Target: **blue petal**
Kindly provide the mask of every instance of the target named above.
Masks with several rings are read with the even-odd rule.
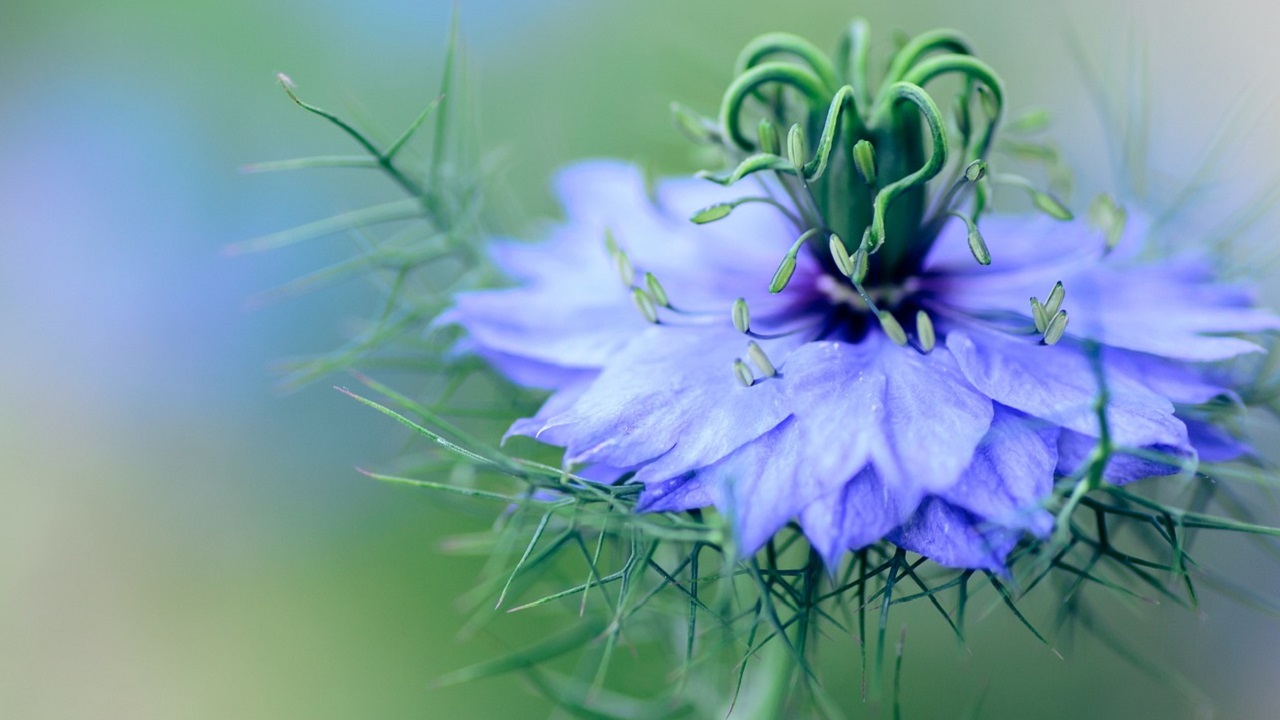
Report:
[[[599,462],[624,468],[649,463],[638,472],[638,481],[661,480],[709,465],[776,426],[790,414],[783,384],[775,379],[744,387],[736,380],[731,363],[745,351],[745,338],[730,327],[692,327],[658,326],[645,331],[623,349],[585,393],[569,408],[538,423],[525,423],[514,431],[566,448],[566,463]],[[801,341],[797,338],[762,343],[775,359],[785,357],[787,346]]]
[[[1112,484],[1119,485],[1142,479],[1165,476],[1194,471],[1199,456],[1189,441],[1181,445],[1154,443],[1139,447],[1142,451],[1169,457],[1168,462],[1133,454],[1122,447],[1116,448],[1103,470],[1103,479]],[[1058,472],[1064,475],[1070,475],[1080,471],[1097,445],[1097,439],[1071,431],[1064,431],[1059,439],[1058,450]]]
[[[777,210],[761,204],[744,205],[723,221],[703,227],[692,224],[683,210],[678,215],[652,202],[640,171],[628,164],[599,161],[574,166],[561,173],[557,183],[569,223],[553,230],[547,243],[533,244],[499,240],[491,245],[492,259],[508,275],[522,283],[521,287],[459,294],[455,306],[437,322],[462,324],[482,349],[508,357],[523,357],[540,364],[579,369],[600,369],[648,325],[633,306],[630,289],[622,283],[604,242],[608,231],[624,249],[637,273],[654,272],[676,306],[728,316],[733,299],[745,297],[758,324],[768,328],[772,319],[792,317],[813,302],[821,266],[806,252],[800,255],[790,289],[776,296],[768,292],[769,279],[795,235]],[[672,202],[688,189],[688,181],[675,181],[659,194]],[[709,200],[734,198],[737,192],[720,188],[709,193],[700,187],[696,194]]]
[[[1203,361],[1221,360],[1261,349],[1256,343],[1222,334],[1280,329],[1279,317],[1251,307],[1251,295],[1238,287],[1214,283],[1211,265],[1206,259],[1189,257],[1158,263],[1135,263],[1131,253],[1116,252],[1104,256],[1100,233],[1082,222],[1060,223],[1044,219],[1014,220],[992,218],[982,226],[993,257],[992,267],[978,270],[972,261],[963,266],[958,258],[964,234],[951,226],[940,237],[926,266],[929,274],[921,283],[939,305],[976,314],[1013,313],[1030,320],[1029,297],[1045,298],[1056,281],[1063,281],[1067,291],[1065,306],[1072,317],[1067,334],[1117,347],[1184,360]],[[1145,224],[1132,219],[1125,245],[1138,246],[1130,237],[1145,232]]]
[[[647,483],[643,510],[682,510],[712,502],[734,518],[741,545],[748,552],[798,514],[808,535],[829,559],[850,547],[861,547],[877,540],[911,513],[926,492],[944,489],[956,483],[992,421],[992,402],[969,386],[944,348],[927,355],[893,345],[877,330],[858,343],[812,342],[795,349],[781,364],[779,376],[742,390],[749,395],[776,386],[781,394],[767,397],[792,418],[754,437],[719,462],[694,465],[693,456],[708,456],[706,436],[719,437],[724,431],[718,423],[730,422],[736,429],[762,415],[758,409],[721,415],[724,396],[706,402],[695,396],[696,418],[682,418],[685,399],[666,398],[660,406],[667,422],[680,424],[664,441],[644,451],[657,455],[669,441],[674,447],[637,472],[637,480]],[[645,442],[651,430],[630,434],[626,443]],[[636,408],[635,401],[615,406]],[[628,429],[638,421],[628,418]]]
[[[926,355],[894,344],[876,329],[857,344],[830,341],[809,343],[795,351],[782,366],[783,378],[803,435],[806,463],[816,475],[842,481],[857,474],[869,460],[891,491],[934,492],[953,485],[969,462],[975,447],[989,428],[993,413],[991,401],[967,382],[950,353],[941,347]]]
[[[1023,528],[1041,536],[1052,529],[1052,516],[1040,506],[1052,491],[1057,455],[1059,429],[1003,406],[997,406],[991,428],[978,446],[971,463],[957,483],[940,494],[940,498],[988,523],[1015,529]]]
[[[952,331],[947,338],[947,346],[955,356],[965,376],[973,385],[999,403],[1090,437],[1098,437],[1099,425],[1094,407],[1098,384],[1092,365],[1081,349],[1069,343],[1046,347],[999,333],[974,329],[970,332]],[[1107,414],[1112,440],[1116,445],[1135,447],[1162,446],[1190,451],[1184,424],[1174,416],[1174,408],[1168,400],[1123,374],[1109,374],[1107,383],[1110,399]]]
[[[888,539],[902,548],[927,557],[938,564],[949,567],[983,569],[1003,574],[1007,572],[1005,559],[1023,534],[1020,530],[987,525],[970,513],[938,498],[928,498],[905,524],[888,535]]]
[[[888,491],[872,467],[868,466],[857,475],[833,492],[809,504],[800,515],[800,524],[811,544],[822,556],[828,568],[836,568],[843,554],[849,550],[857,550],[877,542],[910,515],[919,499],[909,500],[904,505],[898,494]]]

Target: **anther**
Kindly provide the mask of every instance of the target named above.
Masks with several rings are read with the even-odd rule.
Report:
[[[1065,295],[1065,289],[1061,281],[1056,283],[1044,305],[1044,311],[1047,317],[1051,317],[1057,314],[1062,305]]]
[[[748,355],[752,361],[760,370],[765,377],[772,377],[776,375],[776,369],[762,348],[754,341],[748,342]]]
[[[1074,217],[1070,210],[1066,208],[1064,204],[1053,196],[1045,192],[1032,190],[1032,201],[1035,206],[1047,214],[1056,219],[1062,221],[1070,221]]]
[[[906,346],[908,339],[906,333],[897,319],[888,311],[881,310],[876,314],[882,329],[892,342],[900,346]]]
[[[987,165],[985,161],[978,159],[971,162],[964,170],[964,176],[967,181],[971,183],[975,183],[982,179],[987,174]]]
[[[780,149],[780,142],[778,133],[776,128],[766,117],[759,122],[758,131],[759,151],[762,153],[777,155]]]
[[[670,300],[665,290],[656,277],[650,272],[646,272],[643,277],[645,285],[649,295],[658,306],[670,308]]]
[[[973,256],[980,265],[986,266],[991,264],[991,255],[983,237],[973,219],[959,212],[952,211],[947,214],[960,219],[967,225],[967,242]]]
[[[1052,318],[1049,322],[1044,334],[1043,342],[1047,345],[1055,345],[1062,337],[1068,324],[1068,316],[1066,310],[1059,310]]]
[[[875,182],[876,174],[875,151],[874,146],[868,141],[863,139],[854,144],[853,155],[855,165],[866,183],[872,186]]]
[[[620,247],[610,229],[606,228],[604,231],[605,243],[606,250],[611,257],[617,254],[621,251]]]
[[[854,269],[853,261],[840,237],[835,234],[831,234],[829,238],[829,250],[836,266],[840,273],[847,277],[851,277]]]
[[[792,165],[799,169],[803,168],[806,162],[806,143],[804,131],[799,124],[793,124],[788,133],[787,144],[788,142],[788,158]]]
[[[717,203],[704,208],[698,211],[691,216],[690,221],[696,224],[707,224],[722,219],[730,214],[734,208],[733,203]]]
[[[735,375],[740,383],[745,387],[751,387],[754,382],[754,377],[750,368],[740,359],[734,359],[733,368]]]
[[[926,353],[930,352],[935,346],[936,342],[936,333],[931,319],[928,313],[924,309],[919,309],[916,315],[916,334],[922,350]]]
[[[769,286],[769,293],[776,294],[785,289],[795,271],[797,260],[794,254],[788,253],[784,258],[774,275]]]
[[[850,279],[854,284],[859,285],[865,280],[869,269],[869,255],[866,249],[860,248],[851,256],[852,268]]]
[[[617,272],[624,285],[630,286],[634,284],[635,278],[635,271],[628,257],[625,252],[620,250],[612,254],[614,259]]]
[[[639,288],[632,288],[632,298],[635,305],[647,322],[655,324],[658,322],[657,310],[652,299],[649,295]]]
[[[1103,231],[1105,235],[1107,252],[1111,250],[1121,241],[1127,222],[1127,210],[1107,194],[1100,194],[1092,203],[1089,210],[1089,218],[1091,223]]]
[[[748,306],[743,298],[739,298],[733,302],[732,311],[732,318],[735,329],[739,332],[745,334],[750,332],[750,319]]]
[[[1037,298],[1033,296],[1030,299],[1033,319],[1037,332],[1042,333],[1046,332],[1050,317],[1045,311],[1044,307]]]

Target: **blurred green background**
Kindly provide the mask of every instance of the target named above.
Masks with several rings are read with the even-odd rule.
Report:
[[[450,8],[445,0],[338,2],[4,0],[0,7],[0,553],[0,718],[539,718],[553,713],[514,677],[435,691],[431,679],[529,636],[527,627],[459,643],[457,595],[472,585],[478,563],[438,553],[442,536],[484,527],[486,515],[442,510],[421,494],[364,480],[353,465],[388,466],[406,439],[393,426],[320,384],[281,394],[268,366],[286,356],[330,349],[375,308],[376,295],[358,284],[250,312],[245,299],[349,252],[342,238],[234,260],[218,256],[223,245],[355,207],[393,192],[379,180],[341,171],[246,177],[236,168],[251,161],[354,150],[345,138],[292,106],[273,83],[276,71],[289,72],[308,99],[398,128],[435,95]],[[545,182],[554,166],[587,155],[618,155],[673,170],[689,168],[688,152],[667,118],[671,99],[710,112],[741,44],[758,32],[783,28],[830,45],[852,14],[869,16],[882,44],[891,30],[958,26],[1005,76],[1014,105],[1049,107],[1082,189],[1113,187],[1110,150],[1067,42],[1072,33],[1114,90],[1123,91],[1147,54],[1149,73],[1130,86],[1151,91],[1151,166],[1159,177],[1188,177],[1226,121],[1235,151],[1218,157],[1216,197],[1236,198],[1273,180],[1280,161],[1280,88],[1266,73],[1280,65],[1280,9],[1247,0],[1181,3],[1084,1],[1058,6],[1009,0],[897,3],[646,0],[462,0],[462,26],[479,138],[504,153],[503,174],[515,213],[554,213]],[[999,612],[974,629],[972,658],[958,651],[935,617],[909,616],[913,628],[904,689],[908,718],[950,717],[988,686],[985,718],[1193,718],[1201,710],[1084,639],[1058,660]],[[1143,649],[1173,665],[1209,693],[1219,717],[1263,720],[1280,716],[1280,623],[1213,595],[1198,615],[1172,608],[1110,609]],[[1255,586],[1280,594],[1274,563],[1240,558],[1237,570]],[[1205,550],[1220,559],[1244,544],[1218,542]],[[1270,239],[1264,227],[1246,238],[1257,248]]]

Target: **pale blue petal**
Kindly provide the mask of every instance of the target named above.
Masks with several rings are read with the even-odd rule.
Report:
[[[918,499],[904,501],[898,493],[892,493],[884,485],[874,470],[869,466],[856,476],[829,494],[809,504],[800,515],[800,524],[811,544],[822,556],[828,568],[836,568],[843,554],[850,550],[857,550],[877,542],[909,516],[916,506]]]
[[[785,388],[778,378],[760,381],[750,388],[740,385],[732,369],[732,361],[744,354],[747,339],[729,327],[696,327],[656,326],[645,331],[618,353],[587,391],[571,407],[539,424],[523,424],[518,431],[548,443],[566,447],[566,463],[600,462],[621,467],[650,463],[638,471],[638,481],[661,480],[709,465],[776,426],[790,414]],[[799,338],[761,342],[778,361],[786,357],[786,348],[799,342]]]
[[[940,493],[940,497],[955,506],[967,511],[984,522],[1011,528],[1024,528],[1036,534],[1044,534],[1051,528],[1052,518],[1041,506],[1052,492],[1057,453],[1058,428],[1003,406],[996,406],[995,416],[990,429],[975,451],[972,462],[955,485]]]
[[[945,567],[983,569],[1002,574],[1007,573],[1006,558],[1022,535],[1021,530],[985,524],[970,513],[938,498],[929,498],[923,502],[915,514],[899,528],[890,533],[887,539],[906,550],[922,555]]]
[[[1091,363],[1080,348],[1070,343],[1047,346],[999,333],[973,329],[967,332],[953,331],[947,336],[947,346],[956,358],[967,379],[978,389],[1000,403],[1068,429],[1093,437],[1098,437],[1099,426],[1094,404],[1099,391],[1097,378]],[[1118,445],[1135,447],[1160,446],[1188,448],[1185,426],[1176,418],[1170,401],[1123,374],[1113,374],[1106,377],[1110,400],[1107,414],[1113,442]]]

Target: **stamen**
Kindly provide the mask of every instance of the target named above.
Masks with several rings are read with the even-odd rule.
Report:
[[[875,148],[865,139],[861,139],[854,145],[853,154],[854,161],[857,168],[867,185],[874,185],[876,176]]]
[[[880,310],[876,314],[882,329],[885,333],[896,345],[905,346],[908,341],[907,335],[898,320],[888,311]]]
[[[973,219],[961,213],[952,211],[946,214],[961,219],[967,226],[967,242],[973,256],[980,265],[987,266],[992,262],[990,252]]]
[[[754,382],[754,377],[749,367],[740,359],[734,359],[733,368],[735,375],[740,383],[745,387],[751,387]]]
[[[776,128],[767,118],[762,118],[758,126],[758,133],[759,150],[761,153],[777,155],[780,149],[780,142],[779,135]]]
[[[769,293],[776,294],[785,289],[791,278],[796,267],[797,259],[794,254],[788,253],[784,258],[774,275],[769,286]]]
[[[926,353],[930,352],[935,346],[936,342],[936,335],[934,326],[928,313],[924,309],[919,309],[916,315],[916,334],[922,350]]]
[[[796,268],[798,253],[805,242],[820,232],[819,228],[811,228],[803,233],[792,245],[776,271],[769,285],[769,293],[774,294],[780,293],[789,283]]]
[[[866,278],[869,268],[869,255],[866,249],[860,248],[854,253],[851,259],[852,263],[852,271],[850,275],[851,281],[856,285],[860,285]]]
[[[836,266],[840,273],[847,277],[851,277],[853,273],[854,269],[853,261],[846,248],[842,240],[835,234],[831,234],[829,238],[829,249]]]
[[[696,224],[707,224],[725,218],[731,213],[734,208],[734,204],[730,203],[717,203],[704,208],[696,212],[690,217],[690,221]]]
[[[635,273],[634,268],[628,257],[624,251],[619,250],[612,255],[615,262],[616,269],[624,285],[633,286],[635,279]]]
[[[649,295],[658,306],[667,308],[671,307],[669,297],[665,290],[656,277],[650,272],[644,273],[644,281]]]
[[[647,322],[657,324],[658,320],[657,311],[653,301],[648,294],[639,288],[633,287],[631,291],[633,302]]]
[[[735,329],[739,332],[745,334],[750,332],[750,319],[748,306],[743,298],[739,298],[733,302],[732,311],[732,318]]]
[[[1044,311],[1047,316],[1055,316],[1062,305],[1065,296],[1065,289],[1062,282],[1060,281],[1056,283],[1044,305]]]
[[[1046,332],[1049,323],[1050,317],[1045,311],[1044,307],[1037,298],[1033,296],[1030,299],[1033,319],[1037,332],[1042,333]]]
[[[980,159],[972,161],[965,169],[964,174],[965,180],[971,183],[975,183],[982,179],[986,175],[988,168],[987,163]]]
[[[1050,194],[1037,189],[1030,180],[1017,175],[1007,174],[992,175],[992,181],[996,183],[1019,188],[1027,192],[1034,206],[1052,217],[1061,221],[1070,221],[1074,217],[1070,210],[1059,200]]]
[[[605,228],[604,232],[605,244],[606,249],[611,258],[616,255],[621,251],[621,249],[612,232],[609,228]]]
[[[756,342],[752,341],[748,343],[748,355],[752,361],[761,371],[765,377],[772,377],[776,375],[776,369],[761,347]]]
[[[788,133],[787,144],[788,158],[794,167],[802,171],[805,166],[806,162],[807,149],[805,135],[801,127],[798,123],[792,125]]]
[[[1111,250],[1121,241],[1127,223],[1127,210],[1108,195],[1100,194],[1092,203],[1089,210],[1089,218],[1091,223],[1105,232],[1107,252]]]
[[[1059,310],[1052,318],[1049,323],[1044,335],[1043,342],[1047,345],[1054,345],[1061,339],[1065,331],[1068,321],[1068,316],[1066,310]]]

